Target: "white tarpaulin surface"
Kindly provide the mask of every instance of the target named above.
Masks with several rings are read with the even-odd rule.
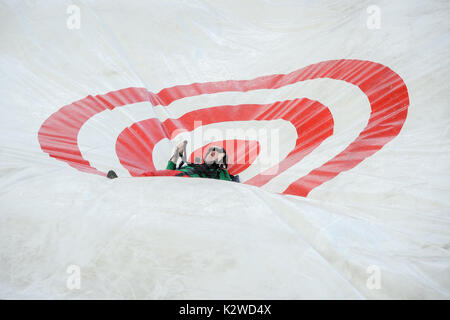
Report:
[[[441,1],[177,1],[47,1],[1,1],[0,6],[1,115],[0,120],[0,298],[118,299],[301,299],[305,298],[372,299],[450,299],[450,111],[449,102],[450,2]],[[259,151],[244,164],[230,164],[230,172],[239,175],[242,183],[168,176],[164,170],[174,145],[181,139],[189,139],[188,153],[212,143],[228,140],[245,142]],[[105,179],[107,170],[117,171],[119,179]],[[246,148],[233,151],[237,158],[249,154]]]

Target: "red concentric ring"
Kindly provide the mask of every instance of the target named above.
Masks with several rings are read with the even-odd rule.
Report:
[[[190,96],[230,91],[248,91],[260,89],[275,89],[301,81],[323,78],[327,78],[345,81],[359,87],[368,98],[371,108],[370,118],[366,126],[357,138],[343,151],[315,170],[294,182],[282,193],[305,196],[314,188],[333,178],[341,172],[351,169],[383,147],[399,133],[406,119],[409,101],[407,88],[401,77],[384,65],[368,61],[356,60],[332,60],[311,65],[288,74],[273,75],[261,77],[251,80],[235,80],[192,84],[177,86],[161,90],[158,94],[153,94],[142,88],[130,88],[118,90],[104,95],[90,96],[61,108],[44,122],[39,131],[38,137],[42,150],[51,156],[65,162],[81,171],[105,175],[104,173],[91,166],[89,162],[83,158],[77,143],[78,132],[87,120],[99,112],[134,103],[147,101],[155,105],[169,106],[173,101]],[[317,141],[313,141],[311,146],[304,146],[291,152],[279,165],[284,170],[304,157],[303,152],[316,145]],[[261,186],[271,179],[271,175],[259,174],[245,183]],[[259,105],[242,105],[240,106],[225,106],[209,108],[226,113],[222,108],[239,107],[251,110],[250,106]],[[135,131],[139,127],[149,129],[151,119],[134,126]],[[166,128],[177,127],[173,119],[164,121]],[[131,170],[142,170],[140,163],[129,163]],[[201,116],[203,122],[208,121],[207,112]],[[162,123],[153,123],[158,127],[162,128]],[[120,144],[119,149],[126,147]],[[158,135],[151,139],[159,139]],[[329,129],[324,128],[329,134]],[[182,123],[188,127],[187,123]]]

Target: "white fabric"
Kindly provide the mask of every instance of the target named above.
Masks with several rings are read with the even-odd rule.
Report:
[[[366,27],[368,2],[316,1],[115,1],[85,1],[3,1],[0,5],[1,118],[0,123],[0,298],[213,299],[219,298],[420,299],[450,299],[450,138],[449,131],[450,53],[449,3],[440,1],[377,1],[381,22],[379,30]],[[177,118],[187,110],[201,109],[204,99],[216,99],[218,104],[269,103],[280,98],[308,97],[329,106],[335,118],[335,134],[309,156],[261,188],[213,180],[164,177],[132,178],[120,165],[113,149],[119,132],[136,121],[152,117]],[[251,79],[264,75],[288,73],[308,65],[330,59],[362,59],[384,64],[400,75],[408,87],[410,105],[406,121],[399,135],[374,155],[313,190],[306,198],[277,194],[295,180],[345,148],[366,125],[370,109],[366,98],[358,89],[335,80],[319,79],[271,91],[269,98],[259,92],[227,93],[181,99],[170,110],[143,103],[99,114],[81,129],[78,139],[83,155],[99,169],[115,168],[120,178],[113,180],[79,171],[41,151],[36,134],[44,120],[63,106],[90,95],[102,94],[128,87],[144,87],[154,93],[171,86],[212,81]],[[80,289],[67,288],[68,266],[80,266],[81,280]],[[67,29],[68,7],[74,4],[80,9],[80,29]],[[158,146],[158,167],[171,153],[167,139]],[[380,271],[380,288],[371,286],[375,269]]]

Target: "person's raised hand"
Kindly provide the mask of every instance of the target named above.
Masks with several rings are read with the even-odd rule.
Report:
[[[177,152],[179,156],[182,156],[184,151],[184,148],[187,143],[186,139],[185,141],[182,142],[177,145]]]

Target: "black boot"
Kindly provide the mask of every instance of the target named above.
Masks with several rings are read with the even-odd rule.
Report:
[[[110,170],[109,172],[108,170],[107,177],[110,179],[118,178],[117,174],[112,170]]]

